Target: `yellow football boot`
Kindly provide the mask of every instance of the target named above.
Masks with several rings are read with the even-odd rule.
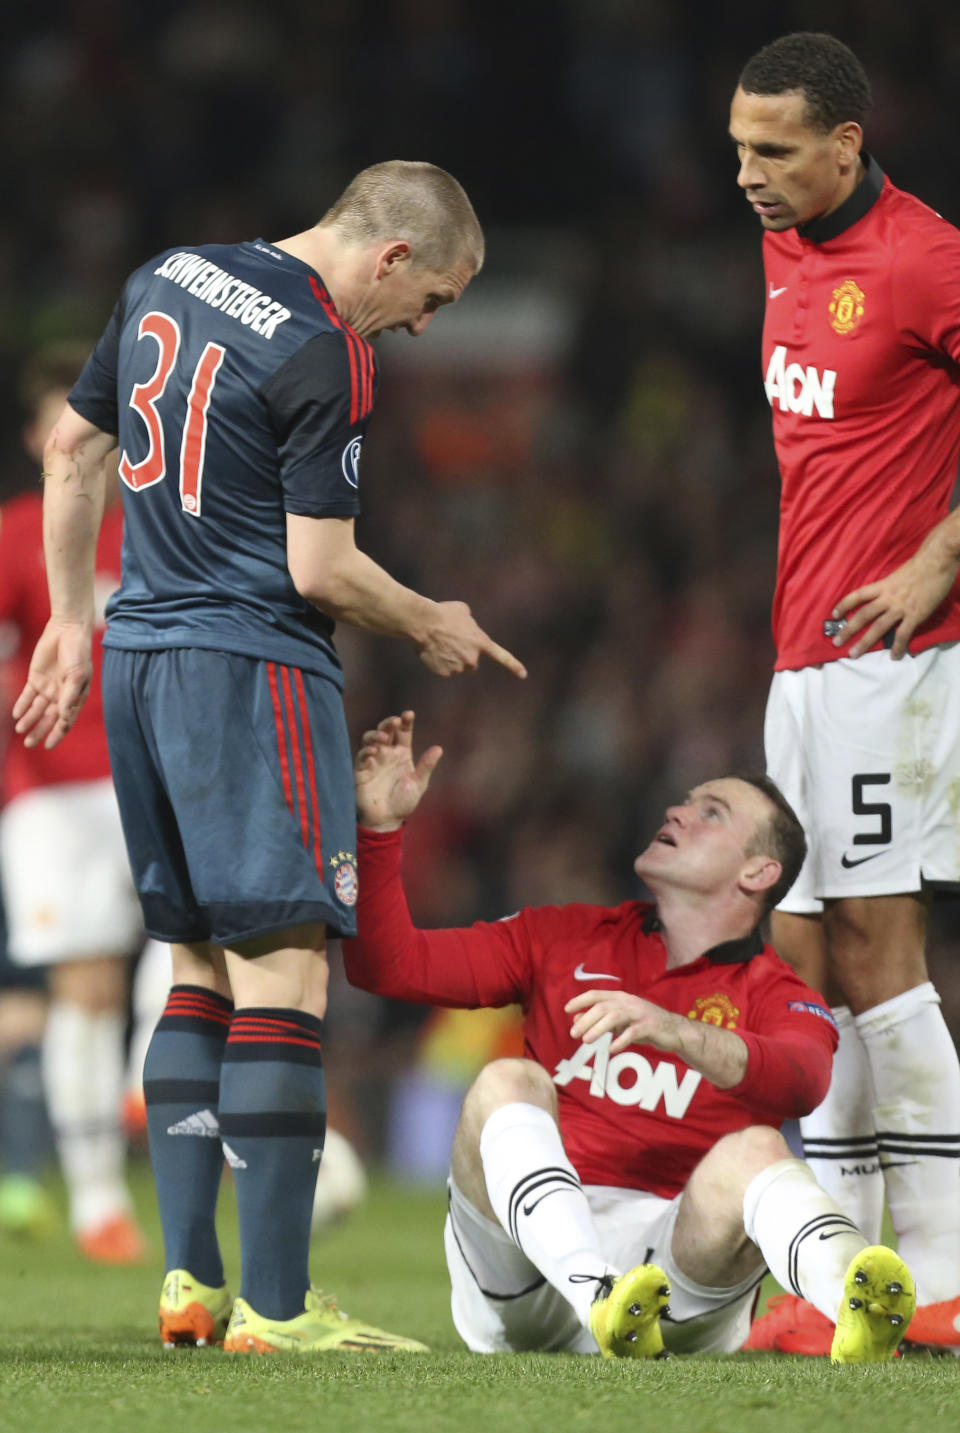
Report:
[[[242,1297],[236,1299],[224,1344],[225,1351],[238,1353],[399,1352],[428,1352],[426,1346],[418,1341],[389,1333],[366,1324],[340,1310],[332,1297],[310,1288],[305,1295],[305,1312],[289,1320],[272,1320],[258,1315]]]
[[[861,1363],[886,1361],[894,1358],[898,1345],[906,1333],[916,1306],[914,1283],[907,1267],[898,1254],[884,1246],[870,1246],[861,1251],[850,1263],[844,1280],[844,1294],[838,1314],[830,1355],[833,1363]]]
[[[590,1309],[590,1329],[604,1357],[654,1358],[666,1357],[660,1325],[660,1315],[667,1307],[670,1289],[663,1271],[657,1265],[643,1264],[618,1277],[608,1275],[599,1281],[599,1291]]]

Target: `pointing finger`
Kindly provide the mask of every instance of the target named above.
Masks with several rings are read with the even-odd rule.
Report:
[[[486,656],[504,667],[519,679],[525,679],[528,675],[526,667],[509,651],[487,637],[481,649]]]

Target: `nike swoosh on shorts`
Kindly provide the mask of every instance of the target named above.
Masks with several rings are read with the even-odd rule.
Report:
[[[867,856],[852,860],[844,853],[841,859],[841,866],[846,869],[851,869],[875,858],[884,853],[878,851]]]

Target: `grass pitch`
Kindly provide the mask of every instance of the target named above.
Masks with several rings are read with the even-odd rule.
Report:
[[[344,1433],[577,1433],[637,1433],[650,1426],[658,1433],[827,1433],[853,1423],[894,1428],[960,1429],[960,1360],[912,1358],[881,1366],[832,1369],[825,1360],[756,1355],[675,1359],[651,1364],[544,1355],[479,1357],[464,1353],[450,1323],[441,1236],[445,1202],[443,1191],[414,1191],[375,1181],[367,1205],[314,1244],[312,1276],[351,1312],[429,1343],[431,1355],[343,1355],[310,1359],[229,1357],[217,1350],[166,1353],[158,1346],[154,1318],[162,1272],[159,1235],[147,1169],[138,1167],[134,1175],[140,1210],[157,1252],[151,1263],[137,1271],[94,1268],[76,1254],[66,1234],[41,1246],[0,1242],[0,1431],[12,1433],[302,1433],[331,1429]],[[235,1284],[239,1258],[229,1187],[221,1204],[225,1255]]]

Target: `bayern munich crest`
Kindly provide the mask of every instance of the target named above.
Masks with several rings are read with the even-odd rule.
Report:
[[[330,864],[334,871],[334,889],[336,897],[344,906],[353,907],[356,903],[358,895],[358,877],[356,859],[352,853],[341,850],[330,858]]]

